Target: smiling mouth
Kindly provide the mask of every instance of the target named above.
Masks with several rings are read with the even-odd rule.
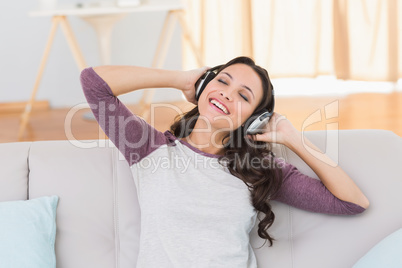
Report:
[[[226,107],[216,100],[214,99],[210,99],[210,103],[212,104],[219,109],[224,113],[228,115],[229,113],[229,112]]]

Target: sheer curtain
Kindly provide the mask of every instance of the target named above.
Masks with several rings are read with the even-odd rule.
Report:
[[[356,1],[338,0],[334,0],[333,4],[334,24],[334,69],[337,76],[344,79],[396,81],[402,74],[402,63],[401,52],[402,44],[401,40],[402,30],[402,23],[401,19],[402,11],[402,1],[398,0],[360,0]]]
[[[185,14],[188,27],[190,30],[190,37],[197,47],[200,53],[203,63],[211,66],[223,63],[239,55],[246,55],[251,56],[252,42],[254,41],[252,37],[251,12],[251,2],[242,0],[186,0],[186,12]],[[185,67],[195,67],[197,62],[187,42],[184,45],[183,58]]]
[[[200,53],[201,64],[211,66],[225,62],[236,56],[245,55],[253,57],[258,64],[268,69],[271,77],[313,77],[324,74],[332,74],[341,79],[388,81],[395,81],[402,77],[402,0],[245,0],[185,0],[186,6],[185,18],[190,30],[190,37]],[[192,68],[199,65],[186,41],[183,47],[183,68]]]

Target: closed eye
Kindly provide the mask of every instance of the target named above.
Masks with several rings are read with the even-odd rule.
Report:
[[[240,93],[239,94],[244,100],[248,102],[248,98],[244,95]]]
[[[248,98],[243,94],[241,93],[238,94],[242,97],[240,98],[242,98],[246,101],[249,102]],[[228,83],[222,79],[218,79],[218,82],[222,83],[226,85],[228,85]]]
[[[226,85],[227,85],[229,84],[222,79],[218,79],[218,82],[222,83]]]

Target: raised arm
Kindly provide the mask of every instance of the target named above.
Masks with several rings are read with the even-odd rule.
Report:
[[[140,89],[144,88],[165,87],[174,87],[182,90],[189,101],[195,101],[194,96],[194,83],[202,74],[204,70],[200,69],[185,72],[181,71],[173,71],[156,69],[133,66],[102,66],[93,68],[86,68],[81,73],[81,82],[86,99],[94,115],[100,126],[109,138],[123,154],[130,165],[136,162],[162,144],[166,143],[166,139],[163,133],[158,131],[142,119],[131,112],[116,96]]]
[[[294,166],[288,163],[284,162],[280,164],[283,177],[283,183],[279,191],[272,199],[304,210],[321,213],[340,215],[354,215],[362,212],[366,209],[357,204],[339,199],[331,193],[321,181],[310,177],[302,173]]]
[[[181,90],[189,102],[195,103],[194,92],[194,85],[196,80],[205,72],[206,68],[202,68],[189,71],[179,71],[159,69],[134,66],[100,66],[94,68],[95,72],[108,84],[115,96],[117,96],[140,89],[153,88],[175,88]]]
[[[341,200],[355,204],[365,209],[369,207],[369,202],[367,198],[353,181],[339,165],[335,165],[333,161],[325,154],[318,154],[314,156],[306,149],[302,141],[302,136],[300,132],[296,130],[290,122],[285,118],[276,113],[275,113],[269,123],[266,133],[250,137],[256,140],[280,143],[286,146],[294,152],[312,169],[332,195]],[[305,144],[318,152],[320,150],[308,140],[305,137]],[[323,192],[324,188],[320,191]],[[310,189],[304,189],[307,191]]]

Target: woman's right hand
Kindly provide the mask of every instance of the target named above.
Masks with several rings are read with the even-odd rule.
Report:
[[[187,83],[186,81],[185,87],[181,89],[187,101],[197,105],[197,101],[195,98],[195,84],[197,81],[210,67],[205,66],[200,68],[187,71],[185,71],[186,79]]]

